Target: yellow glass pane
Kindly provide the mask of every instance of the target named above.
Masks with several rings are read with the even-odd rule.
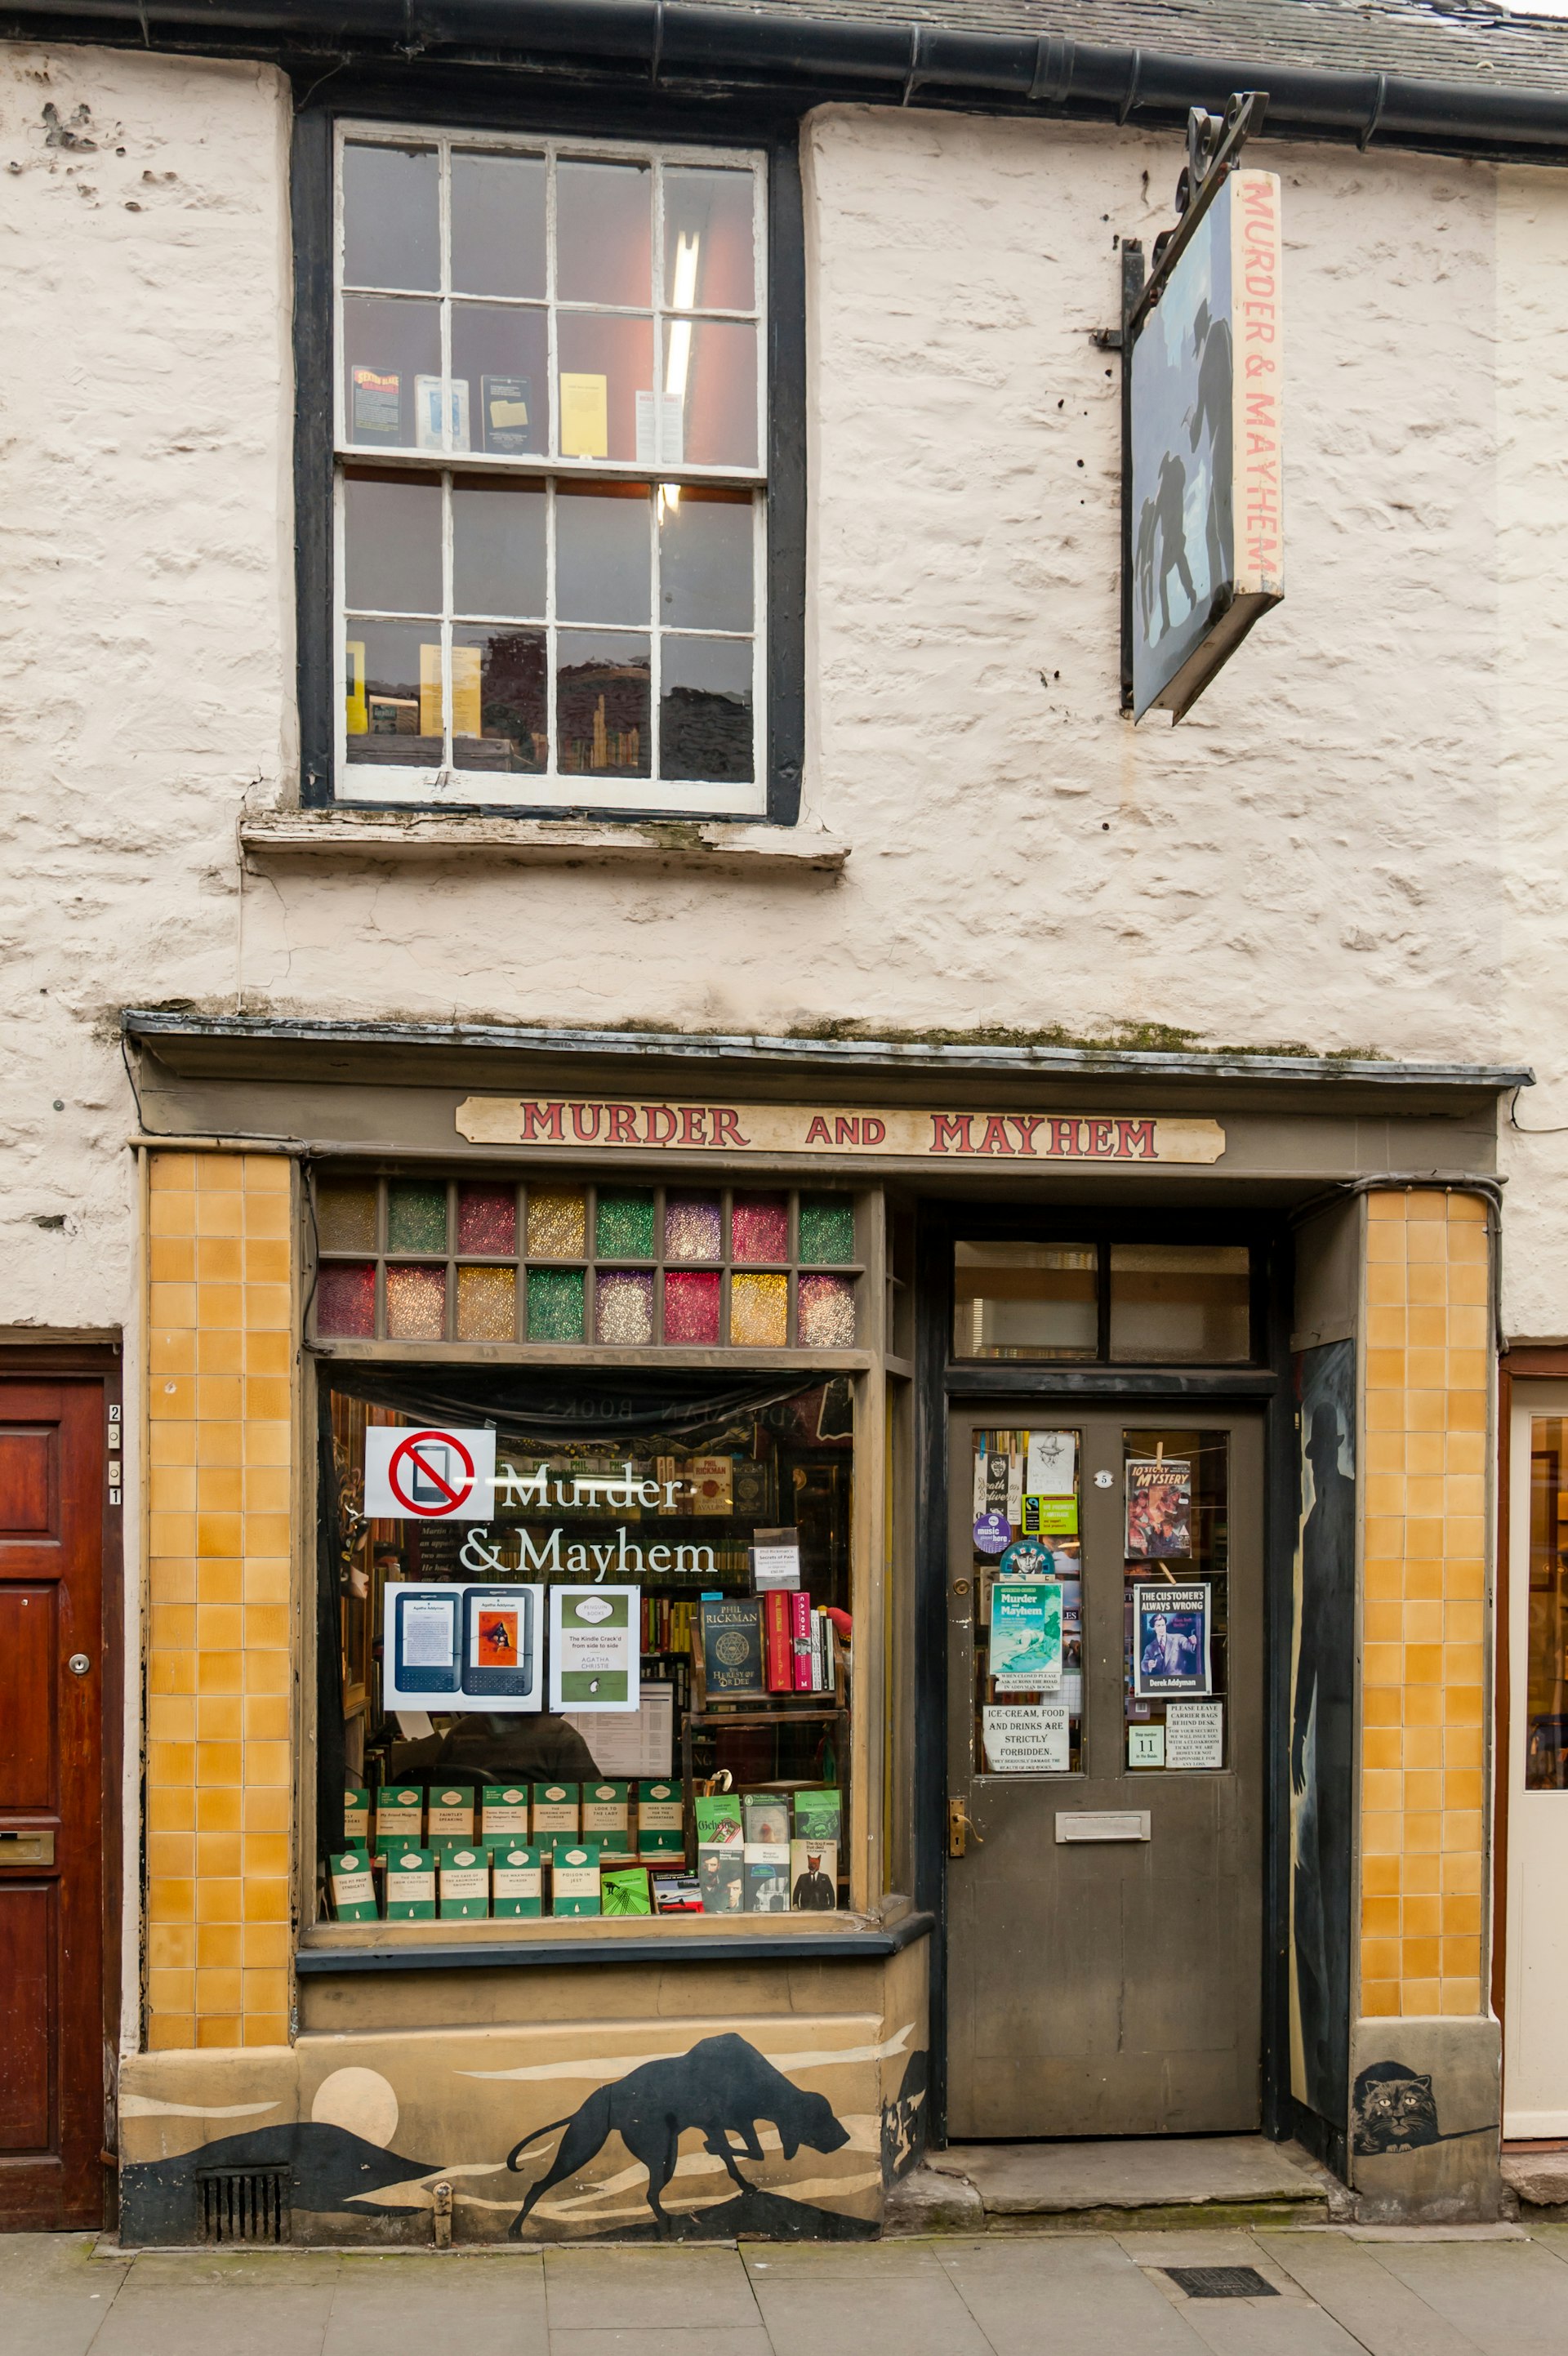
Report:
[[[762,1347],[785,1347],[788,1340],[788,1278],[782,1274],[736,1272],[731,1279],[730,1338],[732,1344]]]
[[[531,1188],[527,1198],[526,1248],[530,1258],[574,1259],[586,1257],[586,1210],[585,1191],[580,1188]]]
[[[516,1277],[512,1268],[459,1267],[456,1279],[456,1333],[459,1340],[510,1341],[516,1338]]]
[[[317,1220],[320,1248],[329,1251],[374,1251],[376,1248],[376,1190],[373,1183],[349,1185],[323,1183],[317,1195]]]

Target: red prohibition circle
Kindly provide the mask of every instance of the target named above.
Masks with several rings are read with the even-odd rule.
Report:
[[[450,1515],[466,1502],[472,1490],[476,1474],[475,1462],[462,1440],[451,1432],[432,1429],[407,1435],[392,1453],[388,1467],[388,1481],[394,1497],[409,1514],[427,1518]],[[455,1450],[463,1463],[466,1476],[459,1488],[454,1488],[417,1452],[423,1444],[434,1441]],[[446,1503],[434,1506],[421,1505],[406,1493],[397,1475],[404,1459],[412,1459],[424,1477],[444,1494]]]

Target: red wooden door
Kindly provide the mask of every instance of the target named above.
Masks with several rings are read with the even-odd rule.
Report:
[[[104,2192],[103,1877],[103,1731],[108,1676],[102,1609],[107,1409],[102,1381],[0,1376],[0,2227],[95,2226],[102,2222]]]

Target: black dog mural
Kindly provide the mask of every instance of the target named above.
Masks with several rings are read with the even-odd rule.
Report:
[[[533,2130],[509,2153],[507,2166],[516,2172],[521,2154],[557,2128],[564,2128],[552,2166],[531,2188],[509,2234],[521,2239],[527,2218],[543,2194],[591,2165],[613,2132],[648,2172],[647,2201],[660,2236],[671,2229],[661,2198],[674,2175],[682,2132],[699,2131],[711,2156],[721,2161],[742,2196],[756,2192],[736,2165],[737,2156],[763,2160],[757,2125],[767,2121],[776,2128],[787,2160],[804,2146],[825,2154],[839,2150],[851,2140],[824,2096],[798,2088],[743,2037],[730,2032],[698,2040],[685,2054],[647,2062],[590,2095],[573,2115]],[[741,2156],[730,2145],[732,2135],[740,2139]]]

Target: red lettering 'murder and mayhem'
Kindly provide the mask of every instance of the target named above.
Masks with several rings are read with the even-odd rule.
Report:
[[[1241,174],[1238,185],[1240,206],[1240,288],[1235,309],[1241,360],[1244,406],[1237,467],[1242,560],[1246,573],[1276,581],[1283,575],[1280,237],[1277,179],[1271,174]]]
[[[521,1135],[522,1143],[673,1146],[684,1148],[747,1148],[752,1141],[740,1130],[738,1110],[723,1107],[559,1100],[542,1100],[521,1105]]]
[[[1155,1120],[1101,1118],[1056,1118],[933,1113],[929,1151],[939,1154],[953,1153],[976,1157],[1022,1156],[1026,1158],[1156,1160]],[[1036,1143],[1036,1132],[1044,1127],[1047,1138]]]

